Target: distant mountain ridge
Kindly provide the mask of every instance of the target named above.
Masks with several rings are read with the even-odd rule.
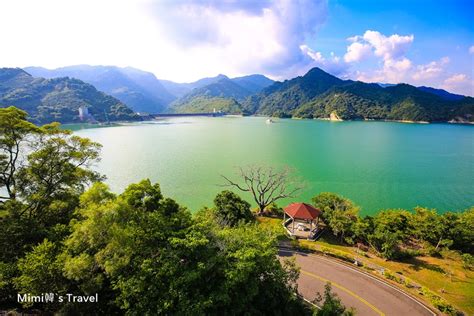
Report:
[[[115,97],[137,112],[158,113],[174,111],[168,107],[175,101],[180,104],[188,103],[193,98],[199,97],[200,99],[213,97],[224,98],[232,98],[240,101],[249,95],[253,94],[274,83],[274,81],[262,75],[250,75],[231,79],[224,75],[220,74],[214,77],[203,78],[191,83],[178,83],[167,80],[159,80],[152,73],[129,67],[123,68],[112,66],[100,66],[78,65],[52,69],[48,69],[40,67],[27,67],[23,69],[35,77],[52,78],[67,77],[76,78],[93,85],[99,90]]]
[[[465,96],[457,94],[454,94],[442,89],[438,89],[430,87],[422,86],[416,88],[420,89],[419,90],[433,94],[437,95],[446,100],[456,101],[457,100],[462,100]]]
[[[48,78],[69,77],[79,79],[87,83],[94,85],[97,89],[115,97],[127,105],[135,111],[140,112],[158,113],[164,111],[169,103],[177,98],[167,91],[156,77],[151,73],[129,67],[123,68],[112,66],[100,66],[78,65],[54,69],[52,70],[39,67],[28,67],[23,69],[34,76]]]
[[[35,78],[25,71],[18,68],[0,68],[0,107],[4,107],[13,105],[28,112],[31,120],[36,123],[48,123],[54,121],[58,121],[64,123],[79,122],[79,107],[87,108],[89,113],[98,121],[135,120],[139,118],[131,109],[117,99],[104,93],[99,91],[93,86],[78,79],[66,77],[50,79],[40,78]]]
[[[438,122],[474,122],[474,98],[464,96],[455,100],[448,100],[440,96],[438,91],[431,90],[427,92],[422,89],[406,84],[389,85],[382,87],[378,84],[360,82],[349,80],[342,80],[325,72],[318,68],[313,68],[306,75],[282,82],[277,82],[258,93],[247,98],[243,103],[244,110],[250,113],[286,117],[319,118],[329,119],[332,113],[343,119],[371,119]]]
[[[275,82],[262,75],[252,75],[234,78],[231,79],[224,75],[219,75],[216,77],[202,79],[194,83],[195,88],[182,96],[171,104],[169,110],[171,112],[183,113],[192,111],[193,104],[203,109],[204,108],[209,111],[216,109],[231,114],[240,114],[244,113],[243,109],[240,102],[244,101],[247,97],[256,93]],[[205,101],[212,103],[212,106],[202,107]],[[228,101],[223,106],[223,99],[227,99]]]
[[[379,84],[340,79],[316,67],[308,71],[305,75],[281,82],[276,82],[262,75],[253,75],[231,78],[221,74],[214,77],[205,78],[189,83],[177,83],[170,81],[157,79],[154,75],[137,69],[102,66],[73,66],[52,70],[41,68],[29,68],[33,73],[47,76],[69,75],[83,78],[95,84],[99,90],[108,91],[136,111],[153,113],[168,112],[176,112],[180,113],[215,110],[233,114],[264,115],[287,117],[322,118],[326,119],[334,115],[343,119],[371,119],[439,122],[474,122],[473,98],[450,93],[444,90],[427,87],[416,87],[406,84]]]

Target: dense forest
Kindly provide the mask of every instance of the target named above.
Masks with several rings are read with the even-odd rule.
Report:
[[[228,114],[243,114],[242,108],[240,104],[235,100],[230,98],[214,97],[198,96],[200,97],[194,97],[190,99],[186,99],[183,103],[174,104],[173,111],[177,113],[212,113],[213,111],[222,112]]]

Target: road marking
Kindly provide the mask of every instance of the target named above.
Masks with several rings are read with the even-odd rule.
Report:
[[[363,303],[365,304],[377,313],[382,316],[385,316],[385,314],[373,305],[352,291],[330,280],[304,270],[300,270],[303,274],[307,275],[325,282],[330,282],[334,287],[338,288],[343,291],[344,291],[359,300]]]
[[[334,260],[331,260],[320,255],[305,253],[293,250],[284,249],[279,247],[279,251],[286,252],[292,254],[299,254],[301,255],[315,257],[319,259],[330,263],[335,264],[365,276],[372,279],[377,282],[390,288],[398,292],[407,297],[421,306],[426,310],[430,312],[434,316],[438,315],[414,297],[408,294],[394,286],[371,275],[349,266],[345,264],[340,263]]]

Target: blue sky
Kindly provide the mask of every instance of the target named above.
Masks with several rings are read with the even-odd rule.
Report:
[[[157,77],[183,82],[221,73],[231,76],[261,73],[278,80],[282,80],[303,74],[312,67],[317,66],[340,77],[372,82],[406,82],[416,85],[427,85],[474,96],[474,1],[420,0],[405,1],[381,0],[239,0],[67,0],[11,0],[0,2],[0,40],[9,47],[0,51],[1,66],[19,67],[38,66],[53,68],[77,64],[129,66],[153,72]]]

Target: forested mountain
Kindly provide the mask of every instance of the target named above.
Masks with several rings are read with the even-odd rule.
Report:
[[[181,98],[194,89],[200,88],[210,84],[212,84],[222,79],[229,78],[222,74],[220,74],[214,77],[208,77],[200,79],[194,82],[186,83],[179,83],[168,80],[160,80],[161,84],[173,95],[177,98]]]
[[[221,74],[218,80],[203,86],[195,88],[171,104],[169,110],[173,112],[178,112],[183,113],[187,112],[191,113],[198,112],[197,108],[207,112],[211,112],[215,109],[232,114],[242,114],[242,106],[238,103],[243,101],[249,96],[259,91],[274,82],[262,75],[253,75],[231,79]],[[211,104],[205,105],[206,100]]]
[[[253,75],[231,78],[221,74],[217,76],[205,78],[189,83],[177,83],[165,80],[159,80],[151,73],[131,68],[79,65],[50,70],[43,68],[26,67],[33,75],[51,78],[66,76],[79,79],[94,85],[97,89],[113,95],[135,111],[153,113],[174,112],[181,113],[212,112],[214,109],[232,114],[243,113],[248,115],[256,114],[286,117],[329,118],[332,113],[342,119],[387,119],[389,120],[474,122],[474,99],[450,93],[444,90],[427,87],[416,87],[406,84],[372,84],[339,79],[318,68],[314,68],[304,75],[282,82],[275,82],[262,75]],[[72,114],[64,115],[67,111],[63,109],[60,115],[50,110],[43,120],[47,117],[66,117],[68,121],[74,118]],[[29,76],[17,80],[17,85],[25,80],[29,82],[34,80]],[[72,79],[61,78],[62,81],[79,82]],[[60,100],[55,100],[56,104],[65,103]],[[51,102],[48,98],[41,102]]]
[[[461,100],[465,97],[463,95],[455,94],[449,92],[445,90],[441,89],[432,88],[432,87],[421,86],[417,88],[419,89],[419,90],[437,95],[443,98],[443,99],[455,101],[457,100]]]
[[[243,114],[242,105],[235,100],[231,98],[227,98],[207,96],[197,96],[190,98],[187,102],[175,104],[172,109],[174,113],[210,113],[215,111],[218,112],[223,112],[227,114]]]
[[[129,67],[123,68],[112,66],[100,66],[78,65],[51,70],[39,67],[28,67],[24,70],[36,77],[52,78],[63,77],[67,77],[76,78],[93,85],[99,90],[111,95],[115,97],[137,112],[159,113],[164,111],[167,107],[176,97],[168,91],[152,73]]]
[[[218,97],[223,98],[234,99],[240,102],[253,93],[250,91],[235,83],[229,78],[223,78],[218,81],[202,87],[194,89],[190,92],[181,98],[176,101],[175,104],[181,104],[186,103],[197,97]]]
[[[252,75],[251,75],[240,77],[232,78],[231,80],[235,83],[252,93],[257,93],[274,83],[274,81],[262,75],[256,74]]]
[[[249,112],[270,115],[278,113],[290,114],[298,107],[314,98],[332,87],[344,84],[344,81],[325,72],[318,68],[313,68],[307,74],[282,82],[276,82],[270,86],[264,89],[259,93],[248,98],[243,104],[245,109]]]
[[[45,123],[54,121],[65,122],[75,122],[79,121],[79,115],[78,110],[81,106],[86,107],[95,120],[101,121],[114,120],[131,120],[139,118],[134,112],[124,104],[115,98],[97,90],[95,87],[80,80],[66,77],[50,79],[40,78],[35,78],[23,70],[18,68],[0,68],[0,106],[3,107],[13,105],[28,112],[31,120],[37,123]]]
[[[207,86],[212,85],[220,81],[227,79],[236,84],[247,91],[246,93],[251,94],[258,93],[264,88],[269,86],[274,83],[274,81],[262,75],[257,74],[240,77],[233,78],[231,79],[224,75],[220,74],[214,77],[203,78],[194,82],[188,83],[178,83],[166,80],[159,80],[165,88],[176,97],[180,98],[192,92],[193,90],[203,88]]]
[[[430,122],[443,121],[474,122],[474,98],[466,97],[455,100],[447,100],[432,91],[428,92],[407,84],[399,84],[391,86],[382,87],[378,84],[371,84],[339,79],[317,68],[313,68],[306,75],[282,82],[277,82],[266,88],[260,93],[249,97],[243,104],[245,110],[251,113],[279,116],[292,116],[310,118],[329,118],[332,112],[342,119],[381,119],[419,121],[426,121]]]

